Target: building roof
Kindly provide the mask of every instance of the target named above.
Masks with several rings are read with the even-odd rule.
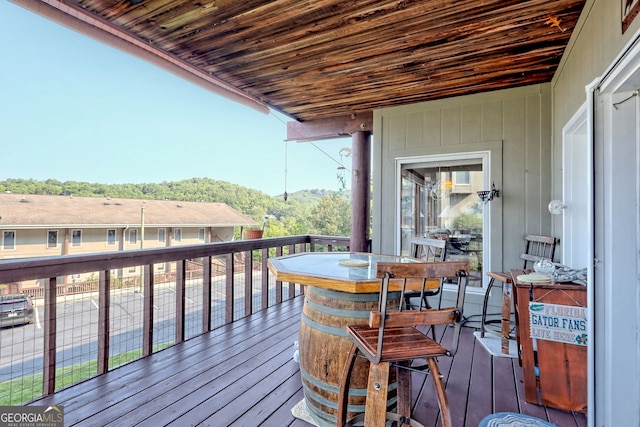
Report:
[[[472,0],[462,1],[334,0],[212,1],[156,0],[12,0],[17,4],[80,32],[151,62],[210,90],[263,111],[274,108],[302,122],[338,116],[344,117],[381,108],[467,94],[551,81],[585,4],[585,0]]]
[[[224,227],[258,225],[255,221],[223,203],[188,202],[184,201],[85,197],[63,196],[6,194],[0,194],[0,228],[10,228],[69,227],[74,226],[86,228],[120,227],[140,225],[142,218],[142,207],[144,207],[144,226],[163,227]]]

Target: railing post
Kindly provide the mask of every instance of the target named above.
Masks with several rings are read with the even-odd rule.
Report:
[[[98,287],[98,336],[97,375],[106,373],[109,368],[109,355],[110,333],[110,270],[100,271]]]
[[[261,309],[266,309],[269,305],[268,296],[269,298],[269,281],[268,258],[269,248],[262,249],[261,272]]]
[[[244,316],[247,316],[253,313],[252,304],[253,274],[253,264],[252,257],[253,251],[249,251],[245,253],[244,280]]]
[[[142,352],[144,357],[152,354],[153,348],[153,333],[154,313],[153,309],[154,295],[154,285],[153,264],[141,267],[144,268],[143,298],[143,345]]]
[[[203,296],[203,306],[202,329],[204,333],[211,331],[211,298],[212,294],[211,285],[212,272],[211,269],[212,257],[210,256],[203,257],[203,268],[202,288]]]
[[[57,282],[56,277],[50,277],[45,288],[44,315],[44,331],[43,378],[43,394],[48,395],[53,394],[55,390],[56,368],[56,343],[57,325],[56,321],[57,313]]]
[[[175,303],[176,305],[175,310],[176,314],[175,325],[175,342],[178,343],[183,342],[185,338],[185,307],[186,273],[186,260],[181,260],[176,262],[176,298]]]
[[[226,255],[226,270],[225,293],[225,323],[231,323],[234,319],[234,283],[234,277],[235,269],[233,257],[234,256],[233,252]]]
[[[276,281],[275,292],[275,303],[278,304],[282,302],[282,281],[277,280],[279,281]],[[283,248],[279,245],[276,249],[276,257],[282,256],[283,252]]]

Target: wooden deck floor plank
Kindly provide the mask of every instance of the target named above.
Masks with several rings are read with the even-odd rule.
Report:
[[[277,408],[282,407],[289,402],[291,398],[299,390],[300,386],[299,366],[291,360],[288,364],[293,365],[292,368],[293,375],[286,379],[275,391],[271,392],[267,390],[266,395],[241,416],[229,425],[236,427],[255,427],[255,419],[265,419],[271,416]]]
[[[196,384],[190,382],[186,385],[191,388],[190,392],[178,391],[173,398],[174,402],[164,405],[163,401],[153,402],[158,405],[158,411],[141,425],[156,425],[163,421],[178,419],[183,416],[191,418],[196,414],[192,409],[201,405],[208,405],[207,414],[217,411],[221,407],[237,398],[241,398],[242,392],[252,387],[262,377],[284,365],[282,354],[286,346],[274,346],[275,353],[270,351],[252,358],[248,361],[240,360],[242,364],[235,369],[227,370],[221,375],[207,379],[207,375],[205,372]],[[231,390],[232,386],[241,389],[235,393]],[[167,396],[171,402],[172,391]],[[215,398],[215,404],[210,404],[211,400]],[[203,381],[207,382],[203,385],[197,386]],[[289,338],[294,336],[289,334]]]
[[[97,392],[101,395],[96,397],[98,404],[89,410],[85,405],[77,405],[81,400],[86,402],[86,398],[91,398],[91,394],[70,403],[70,407],[64,416],[69,417],[70,422],[79,422],[93,416],[90,412],[106,410],[114,405],[119,404],[118,410],[123,412],[130,408],[134,410],[155,398],[158,393],[162,393],[162,387],[156,387],[155,384],[164,384],[165,389],[170,389],[192,379],[204,370],[216,372],[220,369],[222,373],[228,364],[240,363],[237,356],[243,352],[259,354],[257,339],[263,341],[266,349],[271,346],[270,340],[277,334],[286,335],[286,331],[280,331],[276,328],[270,328],[262,335],[251,335],[246,341],[235,344],[236,340],[224,335],[220,336],[206,347],[207,351],[203,349],[199,353],[183,352],[180,347],[189,347],[186,342],[176,346],[174,357],[165,359],[160,362],[153,362],[144,369],[132,374],[126,378],[127,383],[118,382],[106,384]],[[293,318],[290,333],[294,333],[298,329]],[[211,365],[205,366],[201,360],[216,361]],[[172,370],[167,370],[166,366],[171,366]],[[278,322],[273,325],[282,323]]]
[[[264,398],[274,392],[276,388],[299,371],[299,366],[292,362],[283,364],[279,368],[265,376],[261,373],[244,379],[248,380],[243,384],[234,383],[232,387],[227,388],[222,395],[208,401],[188,413],[189,419],[193,420],[197,425],[226,426],[230,425]],[[183,427],[183,421],[179,419],[166,425],[170,426]],[[221,397],[225,397],[223,401],[219,401]],[[215,406],[216,410],[212,410]]]
[[[257,313],[252,319],[244,318],[235,322],[189,340],[190,345],[154,353],[145,360],[149,364],[157,363],[172,364],[172,359],[179,358],[184,359],[187,353],[191,353],[196,357],[201,357],[200,352],[212,347],[211,342],[216,340],[216,337],[224,335],[233,337],[251,329],[260,329],[260,322],[265,322],[271,318],[276,317],[276,323],[282,321],[282,310],[276,311],[266,311]],[[45,405],[54,400],[58,402],[63,401],[67,407],[73,408],[74,397],[80,399],[80,406],[88,398],[87,394],[111,382],[116,382],[124,384],[132,383],[134,379],[129,375],[136,375],[140,373],[140,367],[136,364],[128,363],[112,370],[105,376],[100,376],[58,392],[53,396],[44,397],[38,400],[39,404]],[[92,398],[100,398],[95,394]]]
[[[492,398],[493,382],[492,384],[493,374],[492,355],[474,339],[474,348],[468,397],[468,401],[465,405],[466,409],[465,427],[477,427],[482,419],[487,415],[492,413],[493,403]]]
[[[264,339],[270,335],[264,333],[264,328],[274,332],[279,331],[277,327],[287,323],[292,326],[291,333],[297,334],[301,301],[297,303],[287,303],[267,313],[258,313],[250,319],[241,319],[235,327],[224,327],[209,334],[200,336],[161,352],[156,353],[140,361],[115,369],[104,376],[93,379],[87,382],[95,382],[94,386],[84,390],[84,394],[78,395],[77,391],[68,396],[63,391],[41,401],[47,402],[55,398],[57,403],[65,406],[65,421],[70,424],[79,423],[84,419],[96,419],[96,414],[116,405],[128,396],[150,396],[155,388],[147,380],[157,375],[157,382],[164,382],[173,378],[182,383],[189,378],[180,377],[192,367],[189,363],[198,366],[203,359],[220,363],[236,360],[235,356],[251,347],[247,340],[242,341],[242,337],[260,337]],[[87,408],[86,401],[91,401],[95,404]],[[135,405],[139,409],[143,402],[137,401]],[[179,369],[177,361],[184,366]],[[241,345],[233,345],[239,340]],[[172,365],[171,370],[165,368]],[[262,331],[263,335],[258,334]]]
[[[294,417],[291,411],[293,407],[301,401],[304,397],[299,371],[295,376],[294,387],[295,391],[283,405],[278,408],[267,418],[259,424],[259,427],[286,426],[308,426],[309,424]]]
[[[424,370],[423,372],[416,372],[412,373],[412,410],[414,413],[421,404],[421,397],[423,393],[426,393],[425,388],[428,384],[426,380],[428,376],[428,370]],[[436,326],[436,338],[441,342],[445,330],[443,326]],[[414,361],[413,365],[424,365],[427,363],[424,359]],[[421,327],[419,328],[423,332],[430,335],[431,333],[428,329]]]
[[[464,408],[468,399],[468,395],[470,386],[471,372],[473,364],[474,346],[474,340],[468,339],[460,339],[457,353],[453,359],[446,389],[450,408]],[[451,410],[452,427],[464,427],[465,421],[465,411],[457,410]],[[461,334],[473,334],[472,330],[468,328],[462,328]]]
[[[194,366],[189,376],[182,375],[171,381],[164,382],[161,386],[153,386],[140,390],[141,396],[133,396],[119,403],[117,410],[122,413],[128,410],[133,413],[124,415],[127,423],[154,425],[158,425],[159,420],[172,420],[185,414],[191,406],[198,404],[201,396],[209,398],[216,389],[221,391],[245,377],[254,376],[259,372],[270,367],[274,369],[282,364],[280,360],[281,354],[290,347],[290,343],[297,334],[297,325],[293,325],[277,334],[270,336],[270,340],[259,342],[252,340],[253,345],[242,354],[235,354],[227,359],[222,353],[219,359],[204,359]],[[145,400],[142,404],[155,409],[150,415],[138,410],[136,405],[140,403],[141,398]],[[153,389],[155,393],[148,393],[148,389]]]
[[[579,426],[580,425],[573,413],[569,411],[559,410],[561,409],[548,408],[547,412],[548,416],[548,420],[552,423],[557,425],[568,426],[574,427],[573,425]],[[582,417],[577,418],[581,419]],[[586,425],[586,423],[582,425]]]
[[[518,397],[513,365],[512,359],[499,357],[493,357],[493,364],[494,368],[493,371],[494,375],[493,382],[494,404],[494,412],[519,412]]]
[[[440,413],[433,381],[430,374],[424,378],[424,386],[416,404],[414,410],[412,417],[426,426],[438,426]],[[447,356],[438,358],[438,366],[444,382],[447,382],[450,375],[450,371],[452,364],[452,358]],[[453,328],[448,327],[437,330],[443,334],[438,334],[442,342],[446,343],[450,342],[453,332]]]
[[[547,412],[545,407],[532,403],[527,402],[525,398],[524,376],[522,368],[517,367],[519,369],[515,369],[516,381],[519,405],[521,413],[543,419],[548,420]],[[514,366],[518,364],[517,360],[514,360]]]
[[[421,404],[420,400],[423,393],[426,393],[425,386],[427,386],[428,369],[420,373],[414,372],[412,375],[412,411],[415,412],[417,408]],[[436,326],[436,339],[441,341],[445,332],[444,326]],[[414,365],[425,365],[426,363],[425,359],[415,360]],[[432,334],[425,328],[420,328],[423,333]]]
[[[234,323],[124,366],[33,403],[65,405],[65,425],[93,426],[104,425],[128,427],[132,425],[151,426],[164,425],[172,421],[174,425],[251,426],[277,426],[310,427],[303,421],[293,418],[291,408],[303,398],[298,365],[292,361],[292,345],[298,334],[303,297],[301,297]],[[466,326],[461,333],[459,350],[455,358],[443,357],[438,362],[446,381],[455,427],[476,427],[480,419],[489,413],[500,411],[518,411],[549,420],[559,427],[586,427],[586,416],[523,402],[522,369],[515,360],[497,360],[476,344],[472,328]],[[439,413],[431,376],[413,374],[416,406],[413,417],[427,427],[440,427]],[[453,328],[442,328],[439,332],[449,339]],[[466,411],[464,424],[459,420]]]
[[[588,424],[587,419],[587,415],[585,414],[577,414],[579,415],[574,414],[574,417],[576,421],[576,425],[579,427],[587,427]]]

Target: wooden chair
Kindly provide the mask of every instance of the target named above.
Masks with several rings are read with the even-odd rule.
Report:
[[[424,262],[431,262],[444,261],[446,253],[446,240],[420,237],[411,237],[412,252],[412,256]],[[427,297],[438,295],[438,308],[440,308],[442,293],[442,280],[435,279],[428,282],[424,288],[424,292],[416,291],[406,291],[404,298],[406,308],[410,309],[415,308],[419,309],[427,308],[431,308]],[[416,298],[420,299],[420,305],[416,307],[411,301]]]
[[[369,325],[354,325],[346,327],[347,334],[354,342],[348,355],[341,378],[338,405],[337,426],[350,425],[363,420],[365,426],[384,426],[387,419],[394,420],[400,425],[420,426],[415,420],[411,420],[411,374],[410,363],[415,359],[426,359],[435,385],[443,426],[451,427],[451,417],[444,384],[441,378],[436,358],[442,356],[452,356],[456,353],[459,338],[467,280],[468,262],[427,262],[423,263],[377,263],[377,276],[382,282],[378,311],[370,312]],[[457,277],[458,290],[455,306],[449,308],[417,310],[387,309],[387,297],[389,292],[400,291],[401,302],[406,287],[418,281],[424,286],[429,279],[440,279]],[[350,420],[346,421],[349,384],[356,357],[366,357],[369,361],[368,384],[364,414],[357,415]],[[417,326],[443,325],[454,324],[453,335],[450,345],[446,347],[419,330]],[[387,399],[390,374],[392,367],[396,373],[397,413],[387,413]]]
[[[524,235],[525,245],[524,252],[520,254],[520,259],[524,262],[523,269],[531,268],[536,261],[543,259],[547,259],[553,261],[555,253],[555,249],[558,241],[555,237],[535,235]],[[487,321],[487,308],[491,290],[495,286],[497,281],[502,284],[507,283],[511,284],[512,280],[510,272],[488,272],[487,274],[491,279],[485,292],[481,320],[481,337],[485,337],[485,331],[500,336],[504,335],[504,330],[497,331],[491,328],[489,324],[502,322],[502,320]],[[507,331],[508,337],[512,337],[510,331]]]

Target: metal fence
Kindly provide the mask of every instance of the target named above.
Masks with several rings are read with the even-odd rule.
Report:
[[[0,261],[0,284],[16,284],[36,280],[44,285],[24,290],[33,297],[34,307],[31,323],[20,326],[5,327],[0,330],[0,405],[20,405],[170,346],[214,329],[303,293],[301,285],[276,281],[268,270],[267,263],[270,257],[309,251],[349,250],[349,238],[303,235],[295,236],[109,253]],[[65,277],[88,275],[98,279],[65,284]],[[129,276],[116,276],[116,271],[126,271],[134,267],[143,273]],[[157,273],[158,265],[162,265],[163,273]]]

